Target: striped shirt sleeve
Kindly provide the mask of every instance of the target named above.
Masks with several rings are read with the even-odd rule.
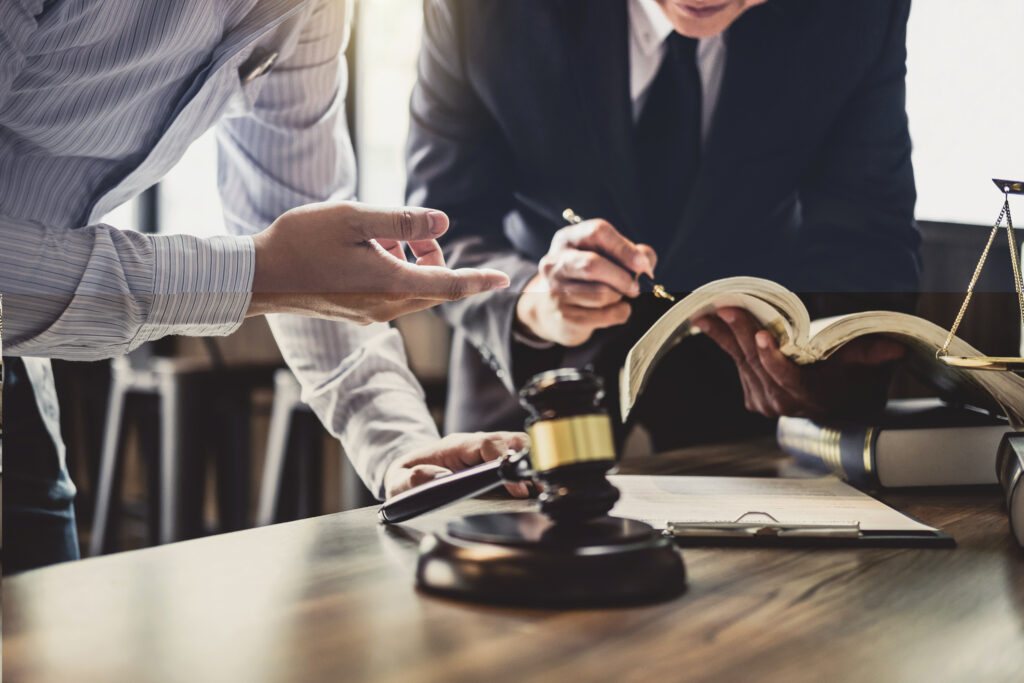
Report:
[[[380,499],[385,499],[385,472],[396,458],[438,441],[439,434],[426,405],[422,389],[409,368],[401,337],[397,330],[383,323],[362,327],[345,323],[288,315],[269,315],[267,319],[286,360],[302,384],[302,400],[309,404],[331,434],[338,438],[357,472],[371,492]]]
[[[146,341],[170,334],[193,335],[225,335],[239,327],[250,302],[254,263],[252,238],[223,236],[205,239],[181,235],[156,236],[121,230],[101,224],[71,230],[0,218],[0,289],[6,297],[5,337],[6,353],[21,356],[38,356],[76,360],[94,360],[124,354]]]
[[[236,234],[254,234],[288,210],[304,203],[354,197],[356,165],[344,114],[344,98],[347,76],[343,58],[351,3],[327,0],[318,3],[304,23],[296,48],[261,79],[260,92],[247,114],[223,119],[218,128],[220,187],[228,230]],[[284,357],[302,385],[302,396],[330,432],[337,437],[367,487],[380,498],[384,497],[384,475],[389,465],[402,455],[436,442],[440,436],[426,406],[422,389],[410,370],[399,333],[386,325],[357,326],[352,324],[287,315],[266,316]]]

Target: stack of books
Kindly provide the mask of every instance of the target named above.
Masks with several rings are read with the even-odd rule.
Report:
[[[783,417],[778,422],[777,439],[780,446],[792,455],[800,465],[834,473],[854,485],[864,488],[997,484],[996,457],[1001,439],[1011,429],[1006,419],[972,407],[949,405],[938,399],[890,400],[884,413],[870,424],[842,421],[817,422],[805,418]]]

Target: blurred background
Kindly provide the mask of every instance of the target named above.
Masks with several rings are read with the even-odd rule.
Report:
[[[338,445],[300,405],[263,318],[251,319],[232,337],[204,340],[173,337],[148,346],[124,361],[95,363],[55,362],[71,474],[79,488],[77,507],[83,555],[113,551],[368,504],[371,500],[346,463]],[[925,273],[919,313],[948,328],[1002,201],[990,178],[1024,179],[1024,134],[1019,133],[1024,91],[1012,76],[1024,59],[1019,30],[1024,24],[1024,4],[1017,0],[964,3],[957,0],[931,0],[913,3],[908,36],[908,108],[913,139]],[[348,113],[359,165],[359,200],[395,206],[404,202],[404,159],[409,95],[414,82],[422,14],[421,0],[358,0],[348,56],[350,67]],[[215,235],[224,231],[216,185],[216,148],[212,132],[199,139],[163,182],[105,219],[112,226],[158,232]],[[1015,355],[1019,347],[1020,333],[1005,242],[997,242],[960,335],[987,354]],[[399,320],[413,369],[422,382],[437,420],[443,416],[449,333],[443,322],[426,312]],[[902,376],[894,383],[894,395],[914,395],[921,388]],[[174,468],[178,478],[161,476],[161,462]],[[109,487],[98,486],[105,469]]]

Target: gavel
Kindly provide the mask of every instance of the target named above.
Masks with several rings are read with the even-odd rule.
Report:
[[[619,492],[605,476],[615,462],[616,455],[610,418],[601,405],[605,394],[601,379],[591,371],[565,367],[535,375],[519,393],[520,401],[529,414],[525,427],[532,445],[519,451],[510,450],[497,460],[482,464],[419,486],[384,503],[377,512],[382,523],[398,523],[465,498],[478,495],[508,482],[532,481],[540,490],[540,512],[559,525],[581,523],[607,514],[618,500]]]
[[[685,566],[674,542],[643,522],[607,515],[620,496],[606,475],[617,460],[610,419],[602,407],[604,391],[600,378],[588,370],[560,369],[535,375],[518,394],[529,415],[525,426],[531,440],[530,448],[504,454],[501,458],[417,487],[385,503],[378,512],[382,523],[398,522],[499,486],[504,482],[532,481],[540,488],[539,511],[495,512],[456,518],[421,539],[416,571],[416,586],[428,592],[471,601],[549,607],[631,604],[670,599],[685,591]]]

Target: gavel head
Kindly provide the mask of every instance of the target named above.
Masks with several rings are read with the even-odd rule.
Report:
[[[530,458],[535,478],[544,488],[539,498],[541,512],[557,523],[581,522],[606,514],[618,500],[619,492],[607,479],[606,473],[614,464],[616,457],[610,418],[601,406],[604,391],[601,379],[591,371],[570,368],[549,371],[534,376],[520,392],[520,402],[530,414],[526,426],[531,442]]]

